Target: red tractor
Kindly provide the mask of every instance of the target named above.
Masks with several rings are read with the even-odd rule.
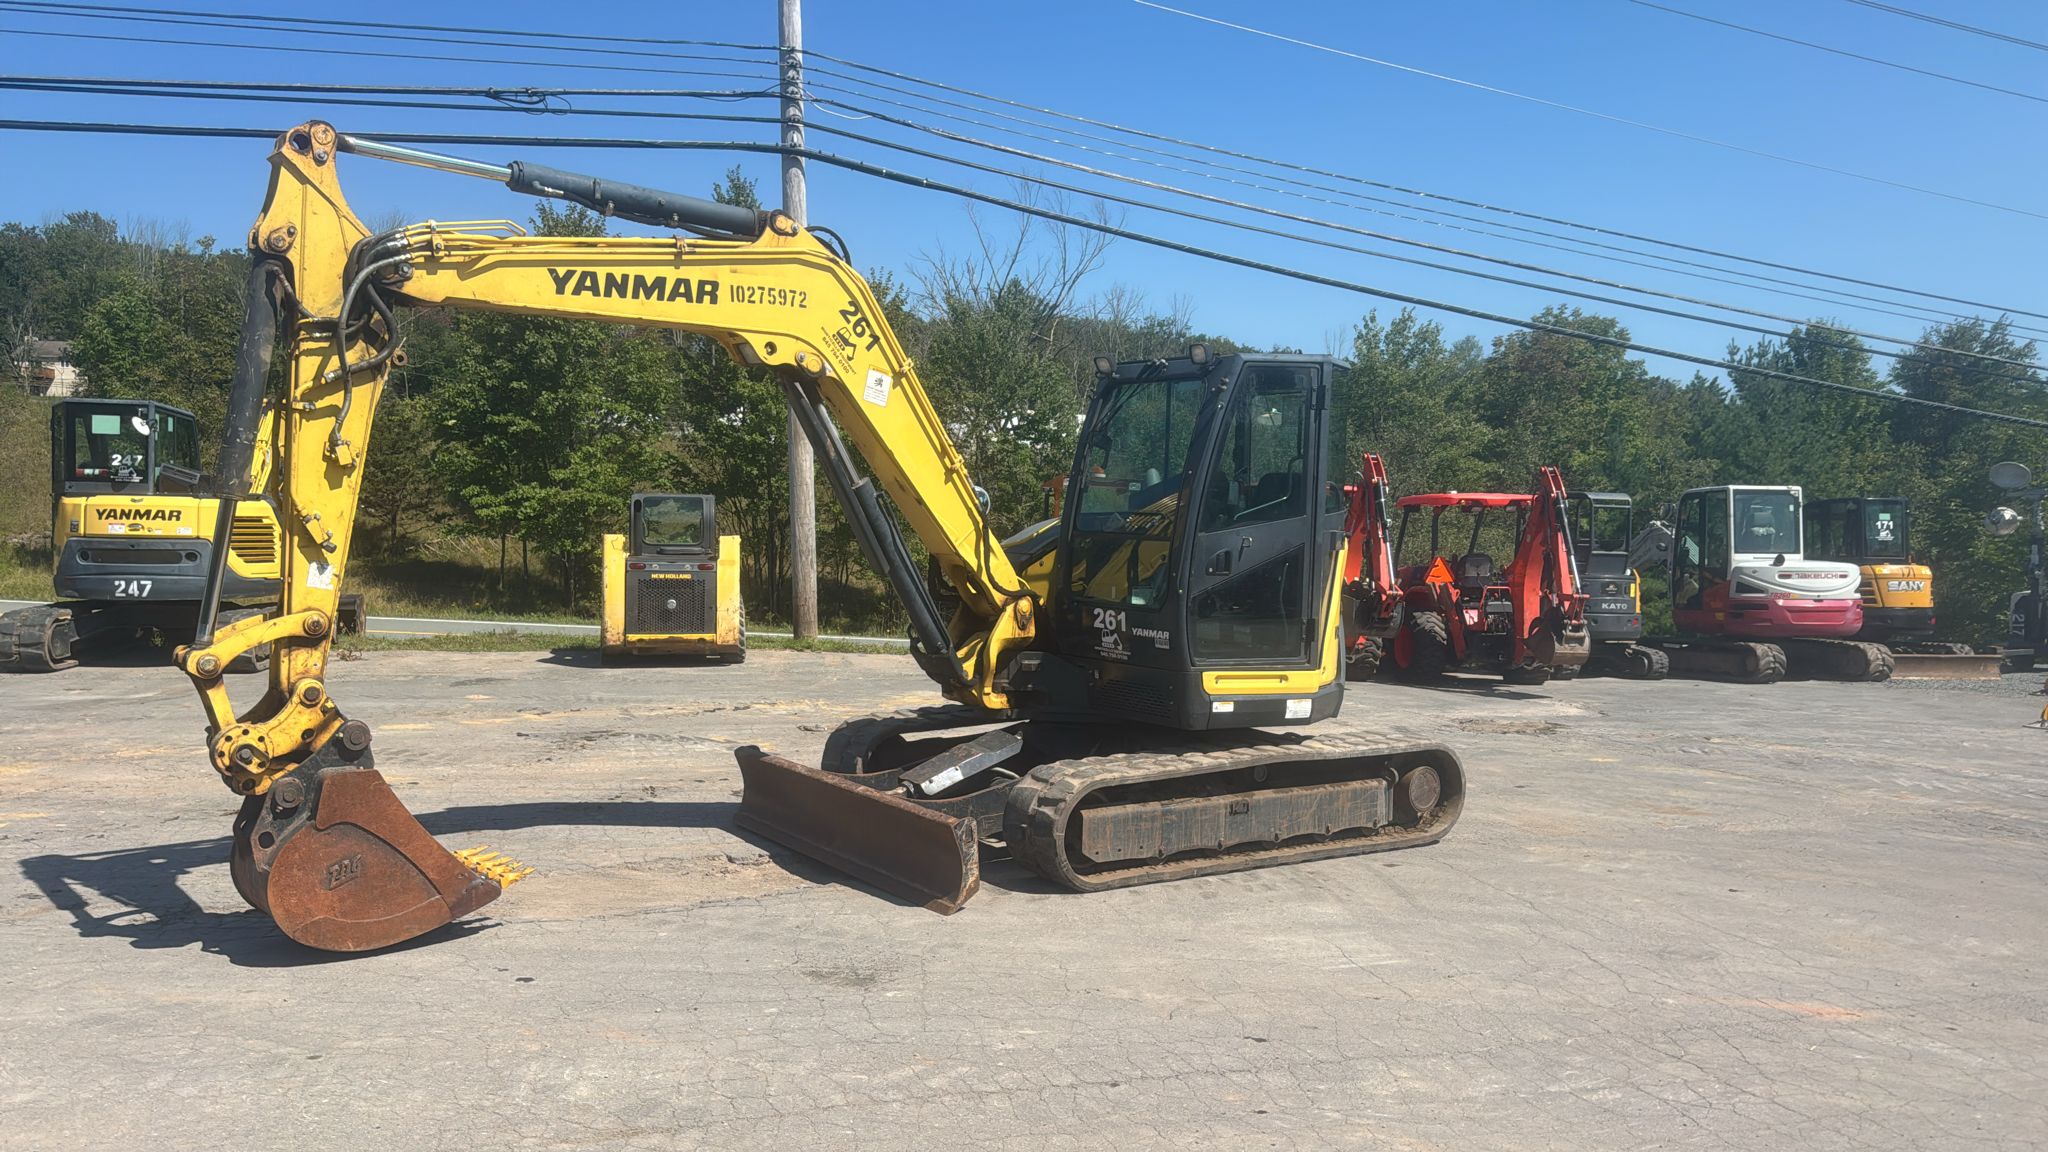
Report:
[[[1393,555],[1406,562],[1395,571],[1405,615],[1390,648],[1396,670],[1412,679],[1429,679],[1455,669],[1497,672],[1509,683],[1543,683],[1558,669],[1574,669],[1586,662],[1591,649],[1583,612],[1586,603],[1569,534],[1565,487],[1557,468],[1539,467],[1532,494],[1448,493],[1405,496],[1396,503],[1403,516]],[[1501,567],[1495,556],[1511,547],[1510,559]]]
[[[1347,680],[1369,680],[1380,667],[1389,642],[1399,634],[1404,616],[1401,589],[1395,577],[1391,527],[1391,501],[1384,463],[1376,453],[1364,453],[1360,481],[1343,488],[1350,505],[1345,523],[1348,540],[1343,584]]]

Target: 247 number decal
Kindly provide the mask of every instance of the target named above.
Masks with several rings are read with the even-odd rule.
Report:
[[[153,579],[115,579],[113,595],[117,598],[145,598],[149,596],[153,587]]]

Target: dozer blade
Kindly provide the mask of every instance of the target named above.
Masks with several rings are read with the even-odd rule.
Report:
[[[977,823],[971,818],[949,816],[890,793],[866,787],[845,776],[807,767],[749,745],[735,751],[743,779],[743,796],[737,818],[740,826],[940,914],[954,913],[975,893],[979,883]]]
[[[1987,680],[2000,680],[2002,675],[2002,657],[1996,654],[1971,654],[1912,652],[1893,649],[1893,679]]]
[[[349,763],[336,763],[325,748],[299,769],[275,782],[267,794],[247,798],[235,825],[230,867],[237,887],[253,907],[268,913],[289,938],[316,949],[350,952],[383,948],[412,939],[490,903],[508,885],[531,871],[501,856],[476,848],[459,856],[446,850],[422,827],[369,763],[366,748]]]

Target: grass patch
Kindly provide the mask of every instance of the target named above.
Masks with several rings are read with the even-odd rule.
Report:
[[[595,637],[516,631],[493,631],[432,636],[389,637],[346,635],[337,638],[334,647],[344,660],[361,652],[398,651],[463,652],[512,652],[562,650],[594,650],[599,646]]]
[[[432,636],[394,637],[345,635],[336,639],[335,648],[342,660],[364,652],[403,651],[450,652],[526,652],[559,650],[592,651],[600,646],[595,637],[519,631],[496,631]],[[795,651],[833,653],[907,655],[902,647],[844,641],[799,642],[784,638],[749,636],[749,651]]]
[[[52,560],[49,548],[15,543],[0,544],[0,599],[47,601],[52,597]]]

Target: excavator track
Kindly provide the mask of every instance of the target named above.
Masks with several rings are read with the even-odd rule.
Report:
[[[1430,844],[1447,834],[1463,805],[1464,775],[1456,755],[1442,745],[1374,734],[1302,736],[1243,729],[1205,734],[1044,721],[1014,722],[969,706],[940,706],[855,719],[828,736],[821,769],[810,769],[752,748],[738,753],[746,788],[739,824],[900,896],[947,914],[963,906],[978,885],[978,842],[1005,841],[1013,857],[1056,884],[1084,891]],[[915,800],[900,789],[908,771],[990,734],[1020,737],[1024,749],[986,784]]]
[[[1786,651],[1775,643],[1714,639],[1655,638],[1645,640],[1641,646],[1654,649],[1665,656],[1668,675],[1681,678],[1711,679],[1750,684],[1770,684],[1785,678],[1789,666]]]
[[[1440,840],[1456,822],[1464,800],[1464,775],[1456,754],[1441,745],[1357,734],[1297,737],[1248,730],[1204,738],[1177,737],[1146,750],[1041,764],[1009,789],[1002,833],[1015,857],[1039,875],[1076,891],[1092,891],[1304,861],[1421,846]]]
[[[1890,679],[1895,668],[1892,654],[1883,644],[1835,639],[1786,638],[1776,642],[1784,650],[1788,663],[1788,675],[1794,678],[1851,682],[1880,682]]]
[[[0,614],[0,671],[43,673],[69,669],[78,663],[74,651],[79,638],[72,610],[54,605],[40,605]]]

